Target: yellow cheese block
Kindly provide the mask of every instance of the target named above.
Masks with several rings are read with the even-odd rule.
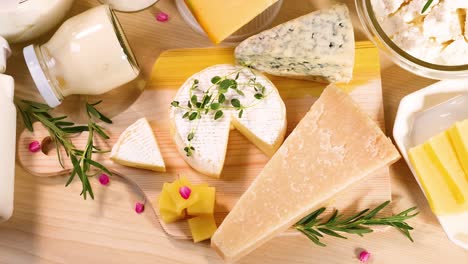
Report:
[[[207,34],[210,39],[216,44],[218,44],[264,11],[279,0],[234,0],[230,1],[216,0],[184,0],[198,22]]]
[[[468,160],[468,157],[464,141],[464,134],[468,133],[468,127],[463,123],[459,123],[448,130],[433,137],[423,144],[413,148],[409,152],[410,161],[423,188],[432,210],[435,214],[442,215],[457,213],[468,209],[468,179],[463,168],[464,161]]]
[[[214,214],[215,198],[215,187],[209,187],[205,185],[198,185],[194,187],[193,191],[197,193],[198,197],[198,198],[197,202],[196,202],[187,208],[187,214],[191,216],[204,215]]]
[[[170,223],[183,219],[186,215],[184,210],[177,211],[176,206],[169,193],[168,190],[171,185],[172,184],[166,183],[165,182],[161,193],[159,197],[158,202],[160,212],[160,216],[162,220],[166,223]]]
[[[166,224],[176,222],[176,221],[184,219],[186,215],[185,211],[183,211],[180,213],[176,213],[172,211],[160,210],[160,216],[161,218]]]
[[[463,169],[468,181],[468,119],[462,122],[458,122],[448,131],[451,139],[459,161]]]
[[[209,239],[210,239],[215,232],[217,228],[215,220],[213,215],[201,215],[203,216],[199,216],[189,219],[188,220],[189,228],[190,228],[193,239],[195,243]]]
[[[190,206],[197,202],[198,198],[198,194],[197,193],[193,191],[194,187],[195,186],[191,184],[186,177],[181,177],[181,178],[177,180],[170,184],[169,185],[167,189],[169,195],[174,203],[175,211],[179,213],[186,209]],[[185,186],[192,190],[190,197],[187,199],[185,199],[181,196],[179,191],[181,187]]]
[[[317,209],[334,196],[370,174],[394,162],[399,159],[399,153],[375,122],[368,117],[355,103],[350,96],[334,85],[330,85],[325,89],[320,97],[260,173],[227,216],[211,239],[212,246],[227,262],[232,262],[247,254],[278,234],[286,230],[308,214]]]

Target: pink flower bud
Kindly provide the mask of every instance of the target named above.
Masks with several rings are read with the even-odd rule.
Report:
[[[29,151],[33,153],[35,153],[41,150],[41,145],[39,141],[34,141],[29,144]]]
[[[108,185],[110,181],[110,179],[108,175],[103,173],[104,174],[101,174],[99,178],[99,182],[103,185]]]
[[[163,12],[159,12],[156,17],[157,21],[161,22],[165,22],[169,20],[169,15]]]
[[[186,199],[185,200],[189,199],[189,198],[191,194],[191,189],[189,187],[185,186],[184,186],[179,189],[179,192],[182,198]]]
[[[135,206],[135,209],[136,213],[141,214],[143,212],[144,212],[145,207],[143,203],[137,202]]]
[[[364,250],[359,254],[359,260],[364,263],[368,261],[371,255],[368,251]]]

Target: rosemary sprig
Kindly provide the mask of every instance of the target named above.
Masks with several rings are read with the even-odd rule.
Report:
[[[97,171],[103,171],[111,175],[111,173],[106,167],[92,159],[93,153],[103,153],[108,152],[97,148],[94,144],[94,139],[96,134],[104,139],[108,139],[109,137],[101,126],[96,123],[96,120],[100,120],[111,125],[112,121],[95,108],[102,101],[92,104],[86,103],[86,109],[88,120],[87,126],[82,126],[76,125],[72,122],[65,121],[68,116],[53,117],[49,112],[53,110],[47,105],[25,100],[15,102],[24,122],[26,128],[32,132],[33,130],[33,122],[38,121],[48,130],[50,138],[55,145],[60,165],[64,167],[63,159],[60,148],[62,148],[71,161],[73,166],[72,172],[66,184],[67,187],[73,180],[77,174],[82,183],[82,190],[81,194],[85,200],[88,193],[93,200],[94,198],[93,190],[88,179],[96,174],[91,174],[91,166],[99,170]],[[88,139],[84,150],[77,149],[70,138],[78,133],[84,132],[88,131]]]
[[[391,226],[402,232],[412,243],[413,241],[409,231],[414,229],[405,221],[416,216],[419,212],[415,212],[416,207],[413,207],[401,212],[398,214],[386,217],[377,217],[376,215],[386,207],[391,201],[386,201],[372,210],[366,209],[350,217],[346,217],[337,210],[326,221],[320,218],[319,218],[327,208],[321,208],[305,217],[293,226],[296,229],[308,237],[311,241],[320,246],[327,246],[319,240],[325,235],[333,236],[339,238],[348,239],[341,233],[355,234],[361,236],[365,234],[373,232],[370,226],[384,225],[385,226]]]
[[[201,119],[203,115],[212,115],[214,120],[220,119],[224,114],[224,110],[236,110],[239,118],[242,118],[245,109],[252,107],[268,96],[265,86],[257,81],[255,74],[250,68],[245,67],[239,69],[224,76],[213,76],[211,79],[211,85],[205,90],[200,90],[198,78],[194,80],[189,92],[189,99],[186,106],[181,105],[179,101],[172,101],[171,106],[186,111],[182,116],[190,121],[196,121],[191,127],[190,131],[187,136],[188,145],[183,148],[187,156],[192,156],[195,149],[191,143],[195,137]],[[241,99],[246,98],[244,91],[247,89],[253,89],[254,93],[254,98],[258,101],[248,105],[242,104]],[[249,78],[245,84],[238,81],[240,74],[242,70],[249,70],[253,77]],[[235,92],[229,101],[227,98],[227,94],[230,90]],[[194,93],[195,91],[201,92],[201,99]]]
[[[427,11],[427,10],[431,5],[433,1],[434,0],[428,0],[424,6],[421,12],[422,15],[425,11]]]

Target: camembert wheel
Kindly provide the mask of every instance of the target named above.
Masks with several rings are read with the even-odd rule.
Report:
[[[215,65],[191,76],[182,86],[175,97],[170,111],[171,133],[178,150],[190,166],[201,173],[211,176],[219,177],[222,171],[226,153],[231,124],[267,155],[272,156],[283,142],[287,125],[285,106],[274,84],[263,75],[251,69],[239,66],[229,65]]]

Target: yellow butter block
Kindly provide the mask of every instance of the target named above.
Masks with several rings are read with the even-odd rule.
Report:
[[[212,0],[185,0],[185,2],[200,25],[215,44],[219,43],[252,20],[269,7],[279,0],[234,0],[230,1]]]
[[[170,184],[167,188],[168,193],[174,203],[175,209],[175,211],[180,213],[182,211],[192,205],[198,201],[198,195],[194,190],[194,185],[191,184],[186,177],[181,177],[181,178],[177,180]],[[185,186],[191,189],[192,191],[189,198],[188,199],[184,199],[181,195],[179,191],[181,187],[183,187]]]
[[[215,187],[209,187],[205,185],[198,185],[194,187],[194,193],[195,191],[198,195],[198,201],[196,202],[192,205],[187,208],[187,214],[192,216],[203,215],[213,214],[214,212],[215,200]]]
[[[453,127],[448,130],[451,139],[459,161],[465,173],[466,179],[468,182],[468,120],[464,120],[466,121],[456,123]]]
[[[203,216],[198,216],[187,220],[190,228],[193,239],[195,243],[209,239],[210,239],[217,229],[216,223],[213,215],[201,215]]]
[[[447,132],[445,132],[432,138],[424,144],[410,149],[409,154],[410,161],[424,190],[430,205],[434,213],[439,215],[456,213],[468,209],[467,197],[466,192],[468,189],[464,190],[462,179],[465,177],[464,173],[459,163]]]

